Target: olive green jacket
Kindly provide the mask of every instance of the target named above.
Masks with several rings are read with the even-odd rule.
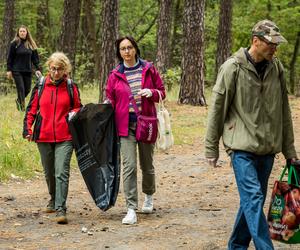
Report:
[[[216,83],[214,87],[208,119],[207,132],[205,142],[205,156],[209,158],[219,158],[219,142],[221,135],[226,150],[229,154],[234,150],[240,150],[250,152],[259,155],[274,154],[282,152],[287,159],[296,157],[296,153],[294,145],[294,138],[292,122],[284,76],[283,67],[279,60],[275,57],[267,66],[263,80],[260,79],[252,63],[248,61],[243,47],[241,48],[220,67]]]

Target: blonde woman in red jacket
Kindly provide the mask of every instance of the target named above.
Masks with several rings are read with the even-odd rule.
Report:
[[[50,56],[46,63],[49,72],[45,78],[42,88],[38,82],[32,91],[30,102],[27,107],[24,120],[23,137],[30,141],[34,140],[37,144],[39,150],[44,171],[50,197],[46,210],[47,213],[56,212],[56,221],[60,224],[67,224],[66,209],[66,203],[68,191],[70,163],[73,148],[71,135],[69,131],[67,121],[69,112],[80,108],[81,104],[79,92],[78,88],[72,81],[69,87],[67,77],[71,71],[71,65],[69,60],[66,55],[60,52],[56,52]],[[33,129],[31,127],[35,124]]]
[[[129,36],[125,36],[116,41],[116,54],[120,63],[111,73],[108,79],[106,91],[106,95],[113,106],[115,111],[115,118],[118,135],[120,136],[121,150],[123,165],[123,185],[127,208],[127,213],[121,222],[124,224],[135,224],[137,221],[136,211],[138,207],[137,174],[137,146],[139,151],[139,157],[140,167],[142,171],[142,190],[145,194],[145,198],[142,209],[143,213],[152,213],[153,209],[153,195],[155,191],[155,173],[153,163],[154,144],[148,144],[136,141],[135,134],[137,117],[130,99],[131,94],[135,101],[141,115],[152,116],[156,116],[155,102],[159,102],[158,90],[164,100],[165,96],[165,90],[162,80],[154,66],[150,63],[139,58],[140,52],[137,44],[133,38]]]

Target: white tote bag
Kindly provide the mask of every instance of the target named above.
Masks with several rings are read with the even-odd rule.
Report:
[[[171,128],[170,118],[170,114],[164,106],[160,91],[157,90],[157,91],[159,95],[159,102],[157,106],[158,129],[158,137],[156,143],[156,148],[163,151],[166,151],[170,149],[174,143],[174,140]]]

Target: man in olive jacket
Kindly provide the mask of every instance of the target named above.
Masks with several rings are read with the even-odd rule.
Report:
[[[275,23],[268,20],[259,21],[253,28],[250,48],[241,48],[220,67],[216,83],[213,89],[213,93],[205,143],[205,154],[209,164],[215,167],[219,156],[219,141],[222,136],[224,146],[231,159],[233,168],[240,197],[240,206],[228,245],[228,249],[247,249],[252,238],[256,249],[274,249],[272,242],[269,235],[268,225],[263,211],[263,207],[266,196],[269,178],[276,153],[282,152],[287,159],[296,160],[296,155],[291,114],[289,106],[283,66],[275,56],[277,45],[287,41],[280,33]]]

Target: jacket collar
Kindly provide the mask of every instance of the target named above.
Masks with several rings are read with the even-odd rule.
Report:
[[[146,71],[152,64],[146,61],[139,58],[138,59],[139,61],[142,66],[143,70],[145,67]],[[122,62],[116,67],[116,71],[121,74],[124,74],[125,67],[123,62]]]
[[[51,78],[50,74],[49,73],[46,77],[45,82],[45,84],[49,84],[51,85],[58,86],[60,85],[67,80],[67,76],[63,76],[63,78],[61,78],[61,79],[57,81],[53,81]]]
[[[240,48],[234,55],[234,57],[239,65],[253,72],[257,75],[256,69],[255,68],[253,64],[248,60],[246,55],[245,50],[247,50],[247,48]],[[274,66],[275,58],[273,58],[272,61],[270,61],[265,71],[264,77],[266,77],[266,76]]]

